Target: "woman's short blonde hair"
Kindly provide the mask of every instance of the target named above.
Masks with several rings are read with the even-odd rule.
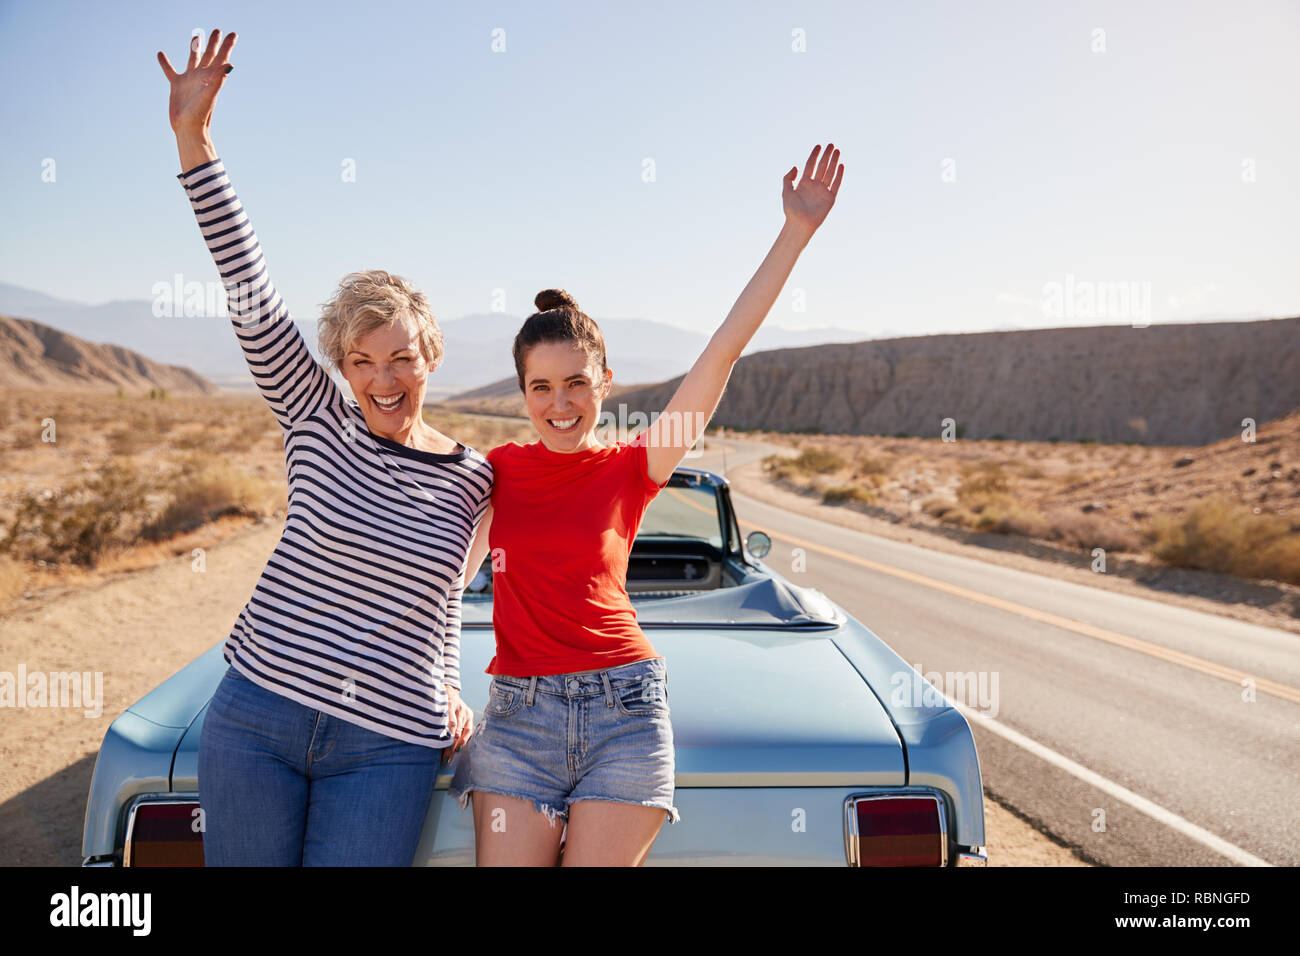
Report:
[[[381,270],[367,270],[350,273],[342,279],[333,297],[323,305],[318,325],[318,340],[322,356],[329,365],[340,370],[347,351],[364,336],[405,316],[414,322],[422,356],[432,371],[440,365],[444,355],[442,334],[425,295],[404,278]]]

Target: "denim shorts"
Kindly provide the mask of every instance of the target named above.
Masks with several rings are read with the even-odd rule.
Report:
[[[557,818],[567,821],[571,804],[591,800],[663,808],[670,823],[679,822],[679,812],[673,804],[675,761],[664,658],[656,657],[599,671],[525,678],[505,676],[494,677],[484,714],[460,754],[450,792],[464,809],[473,790],[526,799],[554,825]]]

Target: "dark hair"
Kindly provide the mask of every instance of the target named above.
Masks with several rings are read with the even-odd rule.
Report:
[[[527,354],[534,346],[545,343],[572,343],[584,350],[602,378],[607,368],[604,338],[597,324],[578,308],[576,301],[564,290],[548,289],[537,294],[534,303],[538,311],[527,318],[514,340],[513,355],[521,392],[525,391],[524,365]]]

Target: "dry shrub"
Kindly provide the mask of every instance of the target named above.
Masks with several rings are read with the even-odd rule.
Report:
[[[988,531],[1001,534],[1012,534],[1041,539],[1047,532],[1048,524],[1045,518],[1036,511],[1022,507],[1010,499],[1004,500],[1000,499],[983,507],[976,517],[973,527],[978,531]]]
[[[1142,543],[1137,533],[1112,519],[1096,513],[1083,513],[1072,510],[1057,510],[1048,515],[1049,529],[1047,536],[1050,540],[1062,542],[1068,546],[1088,550],[1099,547],[1109,551],[1138,551]]]
[[[923,509],[947,523],[982,531],[1039,538],[1048,533],[1048,521],[1036,510],[1022,506],[1006,490],[1005,478],[999,471],[979,467],[964,480],[958,492],[958,505],[932,498],[922,505]]]
[[[844,484],[825,489],[822,494],[822,501],[828,504],[861,503],[871,505],[877,504],[877,497],[875,492],[853,484]]]
[[[842,456],[831,450],[819,447],[811,447],[802,450],[800,454],[792,460],[793,466],[800,471],[812,474],[825,474],[834,472],[844,468],[848,463]]]
[[[941,496],[934,496],[926,499],[922,502],[921,506],[924,513],[933,517],[942,519],[947,513],[953,511],[956,507],[956,503],[951,499]]]
[[[210,521],[229,515],[255,516],[264,513],[269,492],[266,483],[218,458],[197,457],[190,460],[168,488],[172,499],[161,515],[143,529],[142,536],[145,540],[158,541],[191,531]]]
[[[0,550],[18,559],[70,562],[93,567],[101,555],[109,550],[130,545],[148,514],[147,496],[150,490],[148,481],[127,463],[109,462],[97,474],[59,491],[25,492],[18,496],[14,516]]]
[[[960,500],[981,495],[994,495],[1007,492],[1009,487],[1007,476],[999,462],[985,460],[964,468],[964,475],[958,495]]]
[[[854,466],[859,473],[870,475],[885,475],[889,474],[896,462],[896,456],[887,454],[877,455],[868,454],[858,459]]]
[[[810,447],[802,450],[798,456],[790,457],[771,455],[763,459],[762,466],[767,473],[779,479],[788,479],[795,476],[803,476],[833,473],[846,467],[848,463],[842,456],[828,449],[817,447]]]
[[[1238,504],[1220,495],[1197,502],[1181,515],[1158,514],[1151,520],[1152,554],[1170,565],[1222,572],[1250,578],[1268,579],[1300,584],[1300,531],[1288,518],[1267,514],[1255,514],[1249,506]]]
[[[108,439],[109,447],[114,455],[134,455],[144,450],[156,442],[151,435],[139,428],[127,424],[109,434]]]
[[[788,479],[794,474],[795,470],[791,464],[792,459],[782,455],[774,454],[763,458],[761,464],[763,471],[775,479]]]
[[[200,427],[174,436],[171,440],[172,446],[178,450],[189,451],[194,451],[210,447],[212,440],[211,436],[206,429]]]

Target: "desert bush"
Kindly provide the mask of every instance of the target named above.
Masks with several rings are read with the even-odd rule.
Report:
[[[990,484],[994,487],[1006,487],[983,475],[975,483],[978,489],[973,491],[965,481],[959,491],[957,504],[942,499],[930,498],[921,506],[926,512],[940,518],[943,522],[976,530],[1038,538],[1045,536],[1049,529],[1048,521],[1036,510],[1023,506],[1005,491],[984,489],[983,485]]]
[[[1008,480],[1001,463],[989,460],[983,460],[965,468],[964,475],[958,493],[958,498],[965,504],[968,500],[982,496],[1002,494],[1008,491]]]
[[[973,525],[975,530],[1037,538],[1044,536],[1049,528],[1044,517],[1036,511],[1021,506],[1013,501],[999,501],[984,507],[978,514]]]
[[[922,511],[926,514],[936,518],[943,518],[945,514],[951,511],[956,507],[956,503],[950,499],[940,496],[932,496],[922,501]]]
[[[164,540],[193,530],[208,522],[227,515],[245,515],[254,516],[264,513],[269,492],[265,482],[216,458],[195,458],[187,462],[179,475],[170,481],[166,488],[170,495],[170,501],[160,516],[142,529],[142,537],[150,541]]]
[[[776,479],[788,479],[794,472],[790,459],[785,456],[775,454],[764,457],[761,462],[761,466],[764,472]]]
[[[797,471],[809,474],[824,474],[837,471],[845,467],[848,463],[842,456],[828,449],[817,447],[810,447],[802,450],[799,455],[789,460],[790,466]]]
[[[152,434],[131,425],[125,425],[108,434],[108,442],[111,452],[116,455],[131,455],[139,453],[149,447],[155,440]]]
[[[1300,528],[1284,517],[1267,514],[1255,514],[1251,507],[1235,503],[1222,495],[1196,502],[1182,515],[1158,514],[1151,520],[1152,554],[1169,565],[1222,572],[1250,578],[1272,579],[1300,585]]]
[[[195,451],[210,446],[212,440],[211,435],[204,429],[199,429],[178,434],[171,439],[172,447],[184,451]]]
[[[875,474],[884,475],[889,474],[894,465],[896,460],[895,456],[886,454],[878,455],[872,455],[868,454],[858,459],[854,466],[857,471],[863,474]]]
[[[147,496],[150,490],[148,481],[129,465],[110,461],[95,475],[58,491],[26,492],[19,495],[8,533],[0,546],[0,550],[19,559],[71,562],[92,567],[107,550],[129,545],[138,533],[138,528],[148,515]]]
[[[1049,540],[1060,542],[1068,546],[1089,550],[1100,547],[1108,551],[1138,551],[1143,543],[1138,534],[1126,526],[1097,513],[1082,513],[1078,511],[1061,509],[1050,513],[1048,517],[1048,530],[1046,536]]]
[[[827,488],[822,493],[823,502],[829,504],[840,504],[857,502],[874,506],[878,500],[875,492],[853,484],[844,484]]]

